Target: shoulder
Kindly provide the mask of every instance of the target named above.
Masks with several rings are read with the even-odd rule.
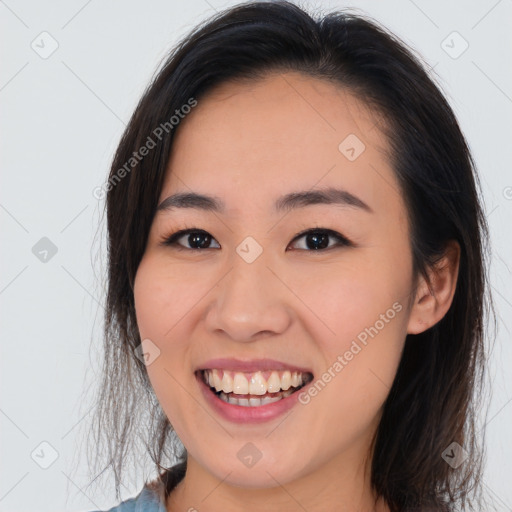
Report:
[[[116,506],[104,512],[166,512],[166,497],[171,491],[181,480],[184,476],[186,471],[186,462],[181,462],[167,470],[154,480],[146,483],[140,493],[136,496],[122,502]],[[90,511],[93,512],[103,512],[101,511]]]
[[[163,485],[158,481],[154,481],[146,484],[138,495],[122,502],[105,512],[166,512],[164,489]],[[93,511],[96,512],[102,512],[100,511]]]

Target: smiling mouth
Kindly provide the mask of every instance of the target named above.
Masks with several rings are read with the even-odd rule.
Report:
[[[258,407],[277,402],[293,394],[313,380],[313,375],[308,372],[292,372],[288,370],[276,371],[239,372],[218,369],[206,369],[197,371],[203,381],[218,398],[226,403],[246,407]]]

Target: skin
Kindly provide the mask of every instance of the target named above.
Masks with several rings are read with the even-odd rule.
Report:
[[[159,401],[188,452],[187,474],[168,499],[167,510],[246,511],[388,511],[387,505],[377,500],[370,486],[371,444],[399,361],[407,333],[420,333],[439,321],[449,308],[455,291],[459,252],[457,244],[450,245],[439,266],[431,270],[432,294],[423,278],[414,281],[406,207],[386,154],[388,143],[378,128],[379,118],[350,93],[329,82],[290,72],[243,83],[224,83],[199,101],[198,106],[182,121],[177,132],[160,201],[177,192],[194,192],[217,196],[227,205],[222,214],[188,208],[157,212],[136,277],[134,292],[140,337],[151,341],[161,352],[146,368]],[[235,357],[246,360],[268,357],[311,368],[316,380],[331,367],[364,329],[374,325],[397,302],[403,307],[307,405],[297,404],[288,415],[257,425],[231,423],[216,414],[203,399],[193,370],[212,357]],[[290,192],[332,187],[344,188],[370,205],[373,214],[351,206],[316,204],[278,214],[272,209],[275,199]],[[355,245],[342,247],[331,237],[329,249],[311,250],[298,232],[321,227],[340,233]],[[209,249],[190,249],[188,235],[179,239],[183,250],[160,243],[176,231],[187,228],[206,230],[213,238]],[[249,265],[235,249],[249,235],[264,249],[261,255]],[[352,162],[337,147],[351,133],[365,143],[365,150]],[[251,441],[263,455],[251,469],[241,463],[236,453]]]

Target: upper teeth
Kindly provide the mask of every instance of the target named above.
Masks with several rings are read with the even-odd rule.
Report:
[[[268,392],[272,393],[287,389],[300,386],[306,381],[308,375],[301,372],[280,371],[264,372],[259,371],[254,373],[232,372],[224,370],[209,369],[203,371],[204,378],[207,383],[218,391],[223,391],[226,393],[244,394],[263,395]],[[263,373],[269,374],[267,379]]]

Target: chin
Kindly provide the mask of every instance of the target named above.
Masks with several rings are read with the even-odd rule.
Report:
[[[282,461],[278,464],[274,458],[268,459],[265,461],[263,457],[251,467],[246,467],[236,456],[230,460],[224,459],[219,455],[216,461],[222,460],[221,465],[213,466],[208,467],[208,471],[216,476],[220,480],[230,485],[237,487],[251,489],[260,489],[271,488],[288,483],[300,477],[297,465],[290,461],[289,465]]]
[[[249,489],[262,489],[275,487],[282,483],[280,476],[273,471],[271,467],[267,468],[261,468],[257,470],[254,468],[237,470],[232,472],[228,477],[224,479],[224,482],[230,485],[237,487]]]

